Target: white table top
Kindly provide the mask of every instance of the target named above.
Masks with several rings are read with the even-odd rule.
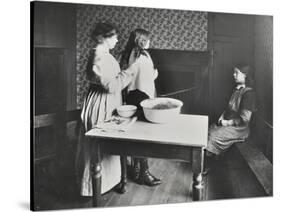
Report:
[[[137,121],[125,132],[114,131],[110,132],[103,132],[92,129],[84,135],[91,137],[114,138],[122,140],[132,140],[132,142],[144,141],[152,143],[165,144],[173,144],[177,145],[203,147],[207,145],[208,131],[208,116],[180,114],[173,122],[169,123],[161,124],[157,124],[144,121]]]

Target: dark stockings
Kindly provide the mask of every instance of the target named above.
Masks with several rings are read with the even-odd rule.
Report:
[[[133,173],[132,177],[134,181],[142,185],[154,186],[158,185],[162,183],[161,180],[152,175],[149,171],[148,160],[147,158],[133,158]]]

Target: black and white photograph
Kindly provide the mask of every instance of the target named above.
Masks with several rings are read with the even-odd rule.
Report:
[[[31,107],[30,176],[30,209],[36,211],[47,210],[126,207],[181,203],[204,203],[215,200],[230,200],[257,198],[273,198],[273,137],[274,114],[273,109],[273,27],[275,19],[272,14],[255,14],[238,11],[234,13],[187,9],[158,8],[142,6],[121,6],[116,4],[59,2],[51,1],[30,1],[30,11]]]

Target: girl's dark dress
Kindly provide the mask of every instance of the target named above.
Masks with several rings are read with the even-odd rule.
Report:
[[[242,119],[243,115],[243,112],[248,111],[254,112],[255,108],[254,92],[253,92],[252,88],[248,87],[242,87],[239,89],[235,89],[229,101],[228,106],[224,113],[224,119],[228,120],[233,119],[236,124],[233,126],[219,126],[215,124],[211,126],[209,130],[207,150],[217,155],[227,150],[233,143],[237,142],[241,142],[245,140],[249,135],[249,120],[246,121]]]

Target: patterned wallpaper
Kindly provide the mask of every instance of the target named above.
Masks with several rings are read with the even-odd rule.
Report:
[[[118,37],[119,41],[112,53],[117,58],[118,58],[125,45],[131,31],[139,27],[149,30],[151,33],[151,48],[202,51],[207,50],[207,12],[175,10],[146,8],[123,7],[115,6],[91,5],[78,5],[77,10],[77,71],[77,99],[78,107],[82,106],[84,96],[87,90],[87,84],[85,78],[84,71],[86,66],[88,53],[92,45],[92,42],[89,36],[94,24],[100,21],[107,21],[113,23],[118,27],[119,33]]]

